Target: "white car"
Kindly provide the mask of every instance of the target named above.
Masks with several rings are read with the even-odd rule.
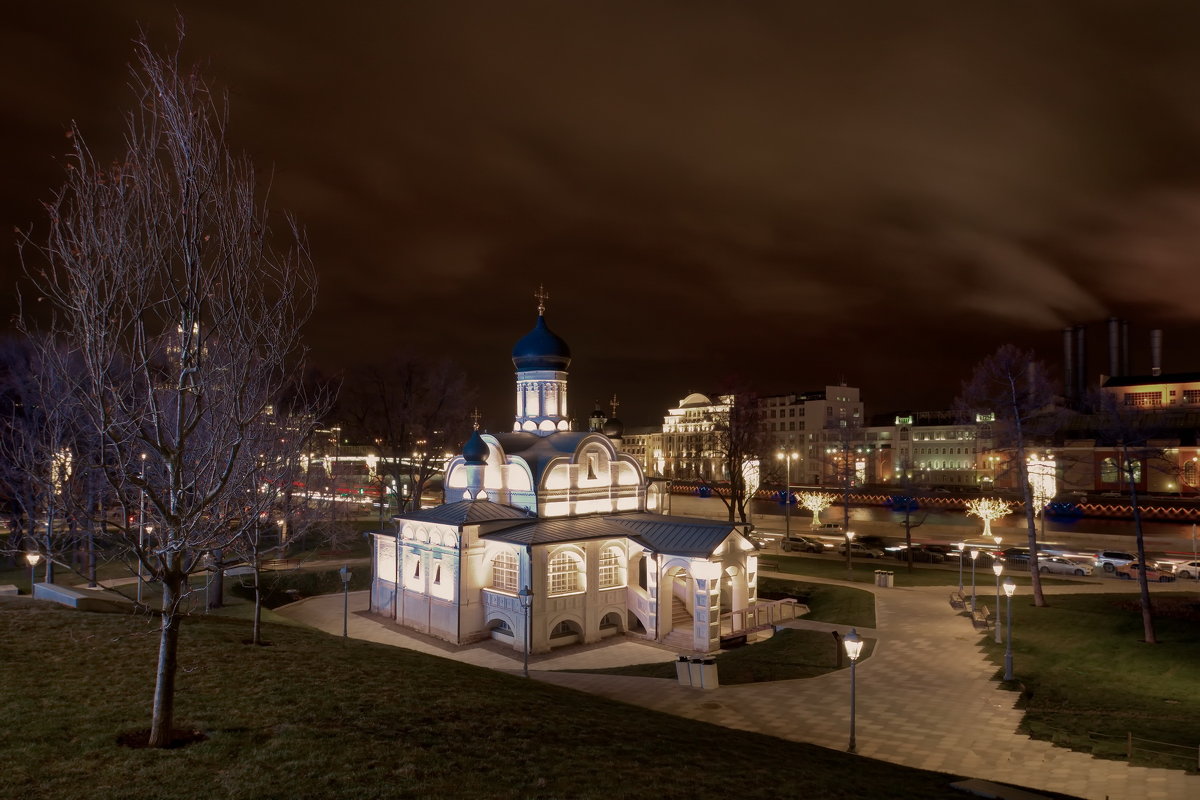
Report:
[[[1038,559],[1038,571],[1043,574],[1053,573],[1080,576],[1084,576],[1093,574],[1093,566],[1081,560],[1074,560],[1060,556],[1045,556]]]
[[[1170,566],[1178,578],[1183,579],[1192,579],[1200,576],[1200,561],[1187,561],[1185,562],[1159,562],[1159,566]]]

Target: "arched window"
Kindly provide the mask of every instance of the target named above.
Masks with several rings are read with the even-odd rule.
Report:
[[[1183,473],[1184,477],[1184,481],[1190,485],[1195,485],[1197,480],[1197,462],[1189,460],[1185,463]]]
[[[550,558],[548,569],[549,595],[558,595],[576,592],[582,590],[580,575],[581,560],[574,554],[566,551],[561,551]]]
[[[625,585],[625,575],[622,552],[617,546],[607,546],[601,553],[599,564],[599,589],[620,587]]]
[[[1106,483],[1116,483],[1119,479],[1117,464],[1115,458],[1107,457],[1101,463],[1100,481]]]
[[[510,550],[506,550],[497,554],[492,561],[492,586],[498,590],[516,592],[518,588],[518,562],[515,553]]]

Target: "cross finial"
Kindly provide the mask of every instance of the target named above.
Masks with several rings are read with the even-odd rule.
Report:
[[[618,400],[617,395],[614,393],[610,402],[611,414],[611,418],[615,419],[617,416],[617,410],[620,404]]]
[[[550,295],[545,290],[543,285],[539,283],[539,290],[533,295],[538,301],[538,310],[539,316],[543,316],[545,309],[545,301],[549,299]]]
[[[473,425],[473,430],[478,430],[481,417],[481,415],[477,407],[476,407],[469,417],[472,419]]]

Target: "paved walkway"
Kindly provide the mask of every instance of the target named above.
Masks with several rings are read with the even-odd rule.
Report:
[[[873,656],[857,666],[857,751],[862,755],[900,764],[1101,800],[1182,800],[1200,797],[1200,778],[1177,771],[1136,767],[1067,750],[1016,733],[1022,713],[1013,707],[1017,695],[999,690],[993,679],[997,669],[981,654],[981,634],[948,606],[946,587],[878,589],[851,584],[876,592],[878,630],[859,632],[877,640]],[[674,659],[674,653],[650,644],[626,640],[534,658],[529,666],[538,679],[681,716],[842,750],[848,743],[849,680],[845,671],[809,679],[734,686],[705,691],[682,687],[671,680],[549,671]],[[492,643],[456,649],[368,617],[350,615],[350,636],[412,649],[496,669],[521,670],[520,655]],[[276,609],[285,616],[336,634],[342,631],[342,597],[323,596]],[[1047,593],[1121,590],[1111,582],[1093,586],[1047,587]],[[351,594],[351,611],[366,610],[367,592]],[[847,628],[797,620],[793,625],[824,630]]]

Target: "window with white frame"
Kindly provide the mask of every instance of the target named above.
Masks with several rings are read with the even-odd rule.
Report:
[[[580,591],[580,561],[576,555],[566,551],[561,551],[550,558],[548,570],[549,595],[558,595]]]
[[[492,561],[492,586],[497,589],[505,591],[516,592],[518,588],[518,561],[515,553],[510,550],[506,550],[497,554]]]
[[[621,549],[613,545],[605,548],[601,554],[599,564],[599,588],[612,588],[625,586],[625,579]]]

